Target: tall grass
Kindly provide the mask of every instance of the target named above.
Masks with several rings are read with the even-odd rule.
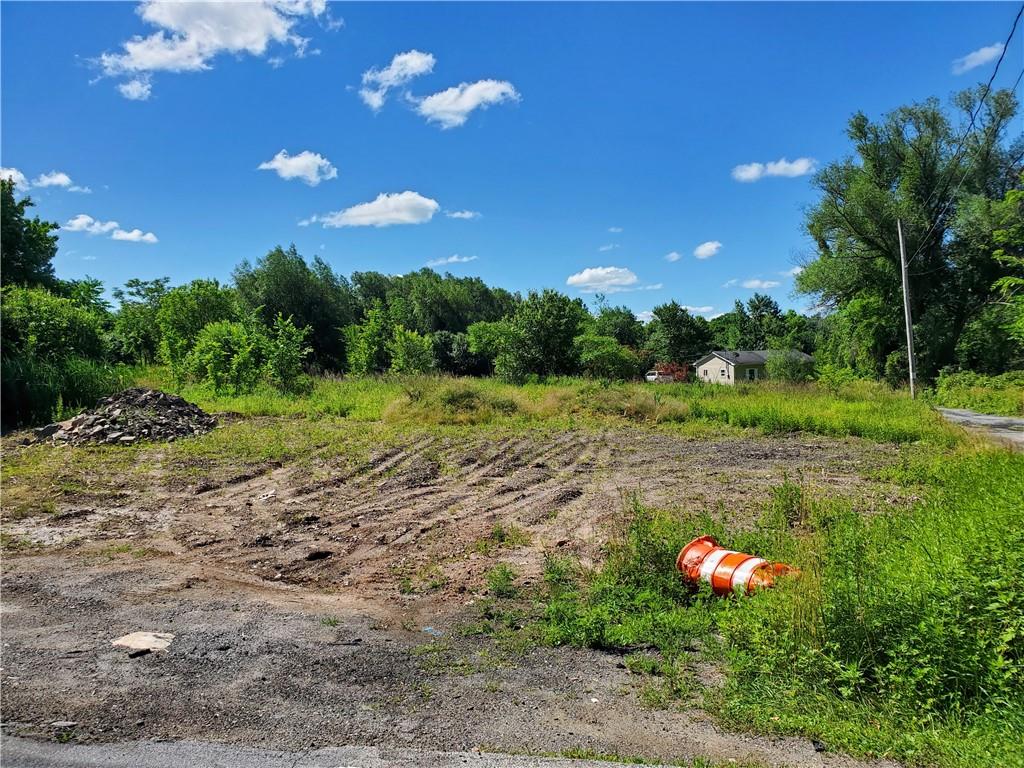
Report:
[[[588,576],[561,562],[551,569],[545,622],[550,640],[602,648],[656,648],[659,661],[652,669],[666,679],[679,679],[680,659],[693,640],[717,630],[722,640],[716,651],[729,671],[726,689],[712,703],[729,725],[814,735],[833,747],[863,754],[884,754],[919,765],[1020,765],[1024,705],[1024,457],[991,449],[918,463],[915,483],[925,483],[926,495],[910,512],[864,517],[847,502],[807,500],[790,486],[779,488],[755,531],[731,532],[706,517],[681,518],[634,504],[602,567]],[[690,537],[712,532],[726,546],[798,565],[801,577],[749,598],[719,600],[684,584],[674,569],[674,556]]]
[[[563,426],[581,421],[599,422],[613,420],[639,424],[704,425],[726,424],[739,429],[755,429],[767,435],[802,431],[831,436],[856,436],[882,442],[903,443],[922,441],[947,447],[959,441],[961,432],[947,424],[925,404],[882,386],[859,382],[834,395],[815,385],[779,385],[764,383],[731,387],[701,384],[648,385],[644,384],[603,385],[590,380],[566,378],[517,386],[490,379],[457,378],[433,376],[345,378],[315,378],[308,393],[290,396],[269,388],[238,396],[219,395],[204,387],[177,384],[164,369],[152,368],[141,374],[139,383],[174,391],[212,411],[231,411],[254,416],[337,416],[359,421],[384,421],[412,425],[547,424]]]
[[[964,408],[991,415],[1024,416],[1024,371],[1011,371],[998,376],[989,377],[969,372],[940,375],[933,389],[925,392],[927,399],[936,405],[952,408]]]

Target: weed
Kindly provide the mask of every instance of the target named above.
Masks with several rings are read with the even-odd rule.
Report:
[[[497,521],[488,536],[476,541],[474,545],[475,551],[488,556],[501,549],[514,549],[527,546],[531,543],[531,538],[528,532],[512,524],[506,525]]]
[[[321,618],[321,624],[326,627],[331,627],[331,628],[339,626],[340,621],[337,617],[331,616],[325,616]]]
[[[500,563],[489,570],[485,577],[489,593],[495,597],[510,599],[516,597],[519,591],[516,584],[517,574],[512,567],[504,563]]]

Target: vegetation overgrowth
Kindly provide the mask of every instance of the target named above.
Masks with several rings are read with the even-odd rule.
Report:
[[[986,376],[972,372],[946,373],[941,374],[935,383],[934,389],[925,391],[927,399],[935,405],[952,408],[963,408],[986,414],[1013,416],[1024,416],[1024,371],[1012,371],[996,376]]]
[[[842,386],[837,396],[821,385],[760,382],[729,387],[716,384],[686,383],[660,384],[602,383],[582,378],[563,377],[516,385],[498,379],[441,376],[321,377],[312,380],[306,393],[288,394],[267,386],[242,395],[220,394],[207,385],[179,385],[166,368],[152,367],[138,371],[137,383],[174,392],[210,411],[227,411],[249,416],[336,416],[358,421],[383,421],[397,425],[568,424],[590,420],[613,419],[640,424],[683,425],[721,425],[773,434],[802,431],[836,437],[861,437],[881,442],[908,443],[923,441],[934,445],[953,446],[961,432],[946,423],[926,404],[876,382],[854,381]]]
[[[652,677],[644,698],[651,704],[666,705],[693,697],[690,668],[698,654],[723,661],[728,675],[723,689],[706,693],[708,706],[732,727],[812,736],[834,749],[865,755],[885,755],[917,766],[1021,765],[1020,739],[1024,718],[1024,585],[1018,577],[1024,562],[1024,457],[999,450],[962,448],[953,458],[929,449],[892,474],[894,479],[924,487],[923,498],[913,509],[866,517],[847,501],[808,498],[801,487],[788,482],[776,490],[755,530],[735,530],[718,518],[653,510],[634,499],[601,567],[590,571],[569,560],[552,558],[547,563],[544,625],[548,641],[627,652],[627,667]],[[677,552],[692,538],[711,532],[725,546],[797,565],[802,575],[751,597],[724,600],[685,583],[674,568]]]

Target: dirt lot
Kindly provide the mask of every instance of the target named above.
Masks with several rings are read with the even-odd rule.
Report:
[[[721,733],[703,711],[644,709],[636,693],[642,682],[616,656],[585,651],[528,647],[462,635],[458,628],[477,616],[488,570],[497,562],[511,563],[527,585],[539,575],[544,551],[557,550],[593,559],[622,511],[623,495],[637,491],[651,505],[708,510],[747,524],[759,514],[771,488],[786,478],[855,499],[864,512],[902,500],[893,488],[866,478],[871,469],[893,461],[897,449],[858,441],[837,441],[811,437],[698,439],[638,429],[608,431],[524,432],[462,439],[435,432],[406,435],[353,465],[330,461],[261,464],[236,473],[200,465],[184,475],[167,471],[154,448],[146,483],[128,479],[115,497],[65,493],[51,512],[6,514],[3,529],[9,547],[3,565],[3,715],[5,732],[80,740],[192,738],[288,748],[365,744],[546,753],[575,749],[677,760],[701,756],[795,765],[854,764],[842,758],[818,754],[806,739],[775,740]],[[171,632],[176,636],[168,650],[131,658],[109,640],[136,630]],[[521,532],[511,548],[493,540],[497,524]],[[67,448],[35,446],[18,450],[59,451]]]

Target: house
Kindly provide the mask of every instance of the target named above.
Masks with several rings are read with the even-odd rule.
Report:
[[[698,381],[711,382],[733,385],[739,381],[753,381],[766,378],[766,370],[765,365],[770,355],[774,353],[767,350],[738,350],[734,351],[716,350],[706,354],[695,362],[696,377]],[[808,362],[813,361],[810,355],[794,350],[780,353],[794,355]]]

